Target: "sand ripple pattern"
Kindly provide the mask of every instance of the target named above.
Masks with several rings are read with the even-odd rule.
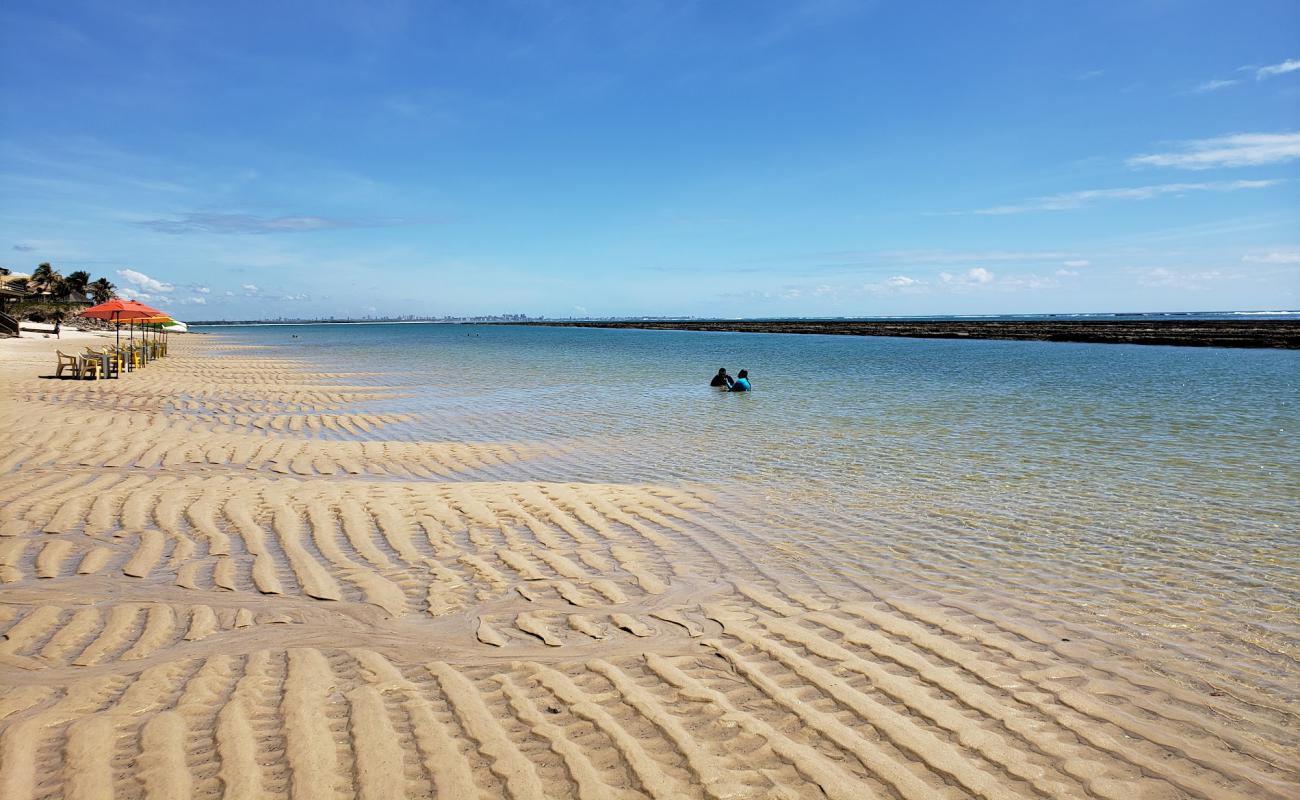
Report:
[[[0,798],[773,798],[1212,798],[1292,796],[1299,777],[1296,709],[1281,694],[1204,686],[1190,672],[1149,670],[1105,633],[937,591],[900,595],[879,589],[841,553],[840,538],[794,546],[751,541],[737,524],[760,511],[699,488],[522,479],[517,474],[550,451],[525,443],[466,444],[371,439],[388,421],[365,405],[396,394],[363,375],[319,372],[217,341],[181,342],[174,357],[124,381],[99,385],[17,379],[0,391],[0,421],[11,431],[0,467]]]

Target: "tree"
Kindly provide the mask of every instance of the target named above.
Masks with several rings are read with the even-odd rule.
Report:
[[[85,293],[90,282],[91,276],[87,271],[82,270],[78,270],[68,274],[65,278],[66,285],[70,291],[74,292]]]
[[[62,281],[62,276],[46,261],[38,265],[32,274],[28,284],[32,290],[42,292],[53,292],[58,282]]]
[[[116,296],[115,287],[112,283],[105,278],[101,277],[87,286],[95,302],[100,303],[106,302]]]

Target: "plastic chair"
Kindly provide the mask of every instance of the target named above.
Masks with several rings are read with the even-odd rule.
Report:
[[[71,368],[74,377],[80,377],[80,359],[75,355],[66,354],[61,351],[57,351],[58,360],[56,370],[56,377],[61,377],[65,368]]]
[[[80,357],[81,367],[81,378],[92,377],[97,380],[103,376],[102,361],[101,356],[83,355]]]
[[[105,378],[113,377],[119,372],[117,360],[116,356],[110,350],[98,351],[86,346],[85,351],[86,357],[93,358],[101,365]]]
[[[118,374],[125,369],[126,363],[126,358],[125,354],[121,348],[111,345],[105,345],[105,351],[110,357],[110,361]]]

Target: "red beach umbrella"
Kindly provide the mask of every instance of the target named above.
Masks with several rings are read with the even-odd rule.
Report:
[[[123,321],[141,320],[167,316],[163,312],[133,300],[114,299],[99,304],[78,313],[77,316],[112,321],[119,325]]]

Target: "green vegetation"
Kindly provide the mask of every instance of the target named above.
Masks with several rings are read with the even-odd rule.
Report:
[[[7,289],[31,294],[30,298],[17,301],[7,307],[6,312],[20,320],[43,322],[68,319],[91,304],[104,302],[116,296],[115,285],[103,276],[93,281],[91,274],[84,270],[76,270],[64,276],[47,261],[38,265],[29,277],[13,277],[11,271],[6,268],[0,280]]]

